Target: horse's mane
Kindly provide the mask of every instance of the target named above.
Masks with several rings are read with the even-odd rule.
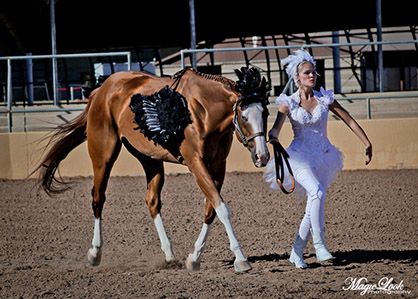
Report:
[[[195,73],[204,78],[215,81],[220,82],[231,87],[235,87],[237,84],[236,82],[232,80],[227,78],[220,75],[211,74],[203,73],[193,69],[195,72]]]
[[[195,74],[206,79],[222,83],[230,87],[231,88],[233,88],[238,85],[237,84],[236,82],[232,80],[227,78],[220,75],[211,74],[203,73],[192,68],[188,68],[187,70],[193,71]],[[181,76],[185,71],[186,70],[182,70],[173,75],[173,79],[174,78],[179,75]]]

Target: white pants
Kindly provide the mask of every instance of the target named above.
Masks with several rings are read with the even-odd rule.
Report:
[[[299,234],[301,238],[305,241],[309,239],[310,233],[310,228],[320,231],[324,229],[324,211],[325,207],[326,191],[310,168],[306,168],[299,171],[295,175],[295,179],[307,192],[307,201],[305,210],[305,214],[300,224],[299,230]]]

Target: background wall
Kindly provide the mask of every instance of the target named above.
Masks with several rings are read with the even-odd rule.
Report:
[[[418,118],[409,118],[407,119],[386,119],[364,120],[359,122],[371,140],[373,145],[374,154],[372,162],[368,167],[364,166],[365,156],[365,147],[342,121],[329,121],[328,126],[328,135],[331,142],[342,150],[345,156],[344,169],[381,169],[418,168]],[[21,179],[26,178],[39,162],[43,154],[43,148],[48,141],[42,139],[47,133],[6,133],[0,135],[0,178],[9,179]],[[92,175],[92,168],[87,149],[87,143],[84,143],[73,151],[62,163],[60,167],[61,176],[85,176]],[[228,160],[227,171],[264,171],[264,168],[258,169],[254,167],[249,152],[235,138]],[[117,176],[128,175],[144,175],[142,166],[123,148],[119,157],[113,169],[112,174]],[[293,135],[290,124],[286,122],[280,136],[281,143],[286,147],[290,144]],[[166,173],[189,172],[186,166],[165,163]]]

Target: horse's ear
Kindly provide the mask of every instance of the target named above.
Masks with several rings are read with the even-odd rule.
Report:
[[[237,81],[242,81],[242,80],[244,76],[243,71],[242,73],[239,69],[235,69],[234,71],[237,76],[239,80]]]
[[[264,76],[263,75],[260,86],[261,88],[265,88],[267,86],[267,82]]]

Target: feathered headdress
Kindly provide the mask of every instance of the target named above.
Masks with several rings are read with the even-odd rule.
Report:
[[[290,78],[292,78],[297,86],[298,86],[298,84],[296,78],[298,71],[298,67],[301,63],[306,61],[312,63],[316,68],[316,63],[312,56],[305,50],[302,49],[294,51],[295,55],[289,55],[288,57],[281,60],[282,65],[287,65],[286,68],[286,72]]]

